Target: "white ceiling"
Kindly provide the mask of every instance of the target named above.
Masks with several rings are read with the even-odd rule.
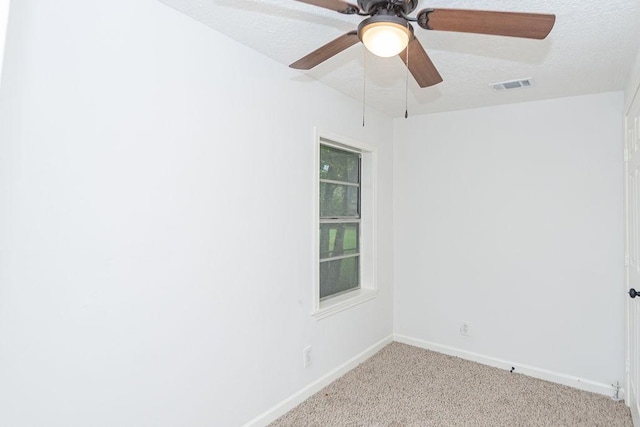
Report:
[[[430,88],[420,88],[409,75],[408,102],[410,115],[470,108],[617,90],[622,90],[640,43],[640,0],[549,0],[545,1],[523,0],[421,0],[411,17],[424,8],[452,8],[543,13],[556,14],[556,23],[549,36],[543,41],[505,37],[448,32],[426,31],[414,24],[416,34],[445,81]],[[344,33],[355,29],[363,16],[346,15],[292,0],[159,0],[239,42],[280,62],[284,67]],[[395,117],[404,116],[405,100],[406,69],[400,58],[379,58],[366,53],[366,104]],[[314,78],[362,102],[365,52],[363,44],[357,44],[309,71],[295,71],[297,80],[303,84]],[[496,92],[489,87],[489,83],[533,77],[534,87]]]

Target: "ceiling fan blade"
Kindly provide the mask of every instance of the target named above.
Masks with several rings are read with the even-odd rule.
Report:
[[[405,49],[399,55],[403,61],[407,66],[407,48],[409,51],[408,66],[409,70],[421,88],[435,85],[443,81],[443,80],[439,73],[422,46],[418,39],[414,37]]]
[[[451,31],[538,39],[543,39],[549,34],[555,22],[555,15],[527,13],[502,12],[454,9],[426,9],[418,13],[418,23],[422,28],[441,31]]]
[[[290,65],[289,67],[297,69],[308,70],[318,65],[328,59],[348,48],[359,42],[357,31],[351,31],[326,44]]]
[[[359,12],[359,8],[356,6],[340,0],[297,0],[297,1],[336,11],[341,13],[348,14],[355,14]]]

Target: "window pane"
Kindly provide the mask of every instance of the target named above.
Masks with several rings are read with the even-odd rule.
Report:
[[[320,258],[322,259],[345,255],[357,254],[359,251],[359,224],[346,223],[336,224],[320,224]]]
[[[338,260],[322,262],[320,264],[320,299],[329,296],[348,290],[359,288],[359,256],[357,256]]]
[[[320,179],[325,179],[346,182],[355,183],[359,183],[359,154],[350,152],[327,146],[321,144],[320,149]]]
[[[354,186],[324,183],[320,182],[320,218],[343,217],[350,217],[359,218],[359,205],[358,201],[359,195],[359,188]]]

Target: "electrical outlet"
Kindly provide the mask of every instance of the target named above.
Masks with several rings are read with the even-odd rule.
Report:
[[[308,346],[303,349],[303,364],[304,368],[307,368],[312,362],[312,346]]]
[[[470,326],[469,322],[463,321],[460,326],[460,334],[464,336],[469,336],[470,334]]]

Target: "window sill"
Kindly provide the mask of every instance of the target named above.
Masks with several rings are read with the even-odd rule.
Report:
[[[359,289],[321,302],[318,310],[312,312],[312,316],[318,320],[330,316],[339,312],[373,299],[377,296],[378,292],[376,289]]]

